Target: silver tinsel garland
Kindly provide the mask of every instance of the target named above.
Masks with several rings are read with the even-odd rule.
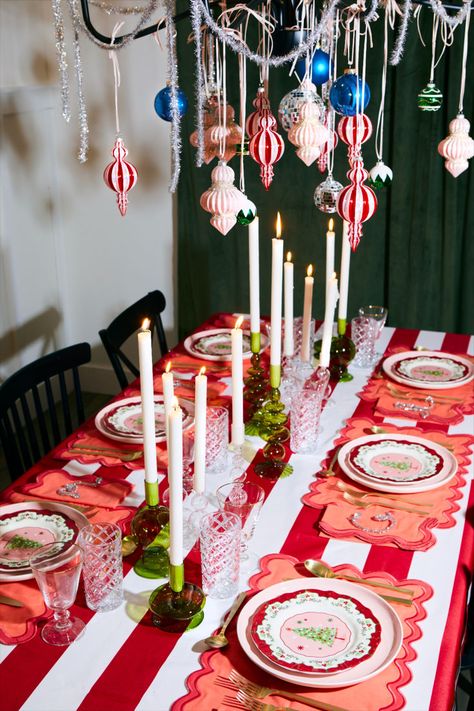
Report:
[[[167,48],[167,75],[168,82],[170,89],[171,129],[170,135],[172,166],[171,177],[169,190],[172,194],[176,191],[180,173],[181,161],[181,136],[180,127],[181,119],[178,100],[178,71],[175,40],[176,34],[174,19],[175,4],[174,0],[165,0],[166,18]]]
[[[54,20],[56,46],[56,50],[60,80],[60,91],[62,111],[62,117],[69,123],[71,116],[70,104],[69,81],[67,55],[65,40],[64,25],[64,18],[61,4],[61,0],[52,0],[52,9]]]
[[[433,13],[436,15],[453,29],[462,23],[466,18],[471,9],[471,0],[463,0],[463,5],[455,15],[449,15],[443,5],[441,0],[429,0]]]
[[[409,20],[412,9],[412,4],[411,0],[405,0],[402,17],[398,33],[392,53],[389,61],[390,65],[395,66],[399,63],[402,57],[406,41]]]
[[[84,92],[84,86],[81,54],[79,40],[79,30],[77,4],[77,0],[69,0],[69,6],[73,27],[74,37],[73,41],[74,61],[74,65],[76,80],[78,103],[78,113],[80,141],[78,156],[80,162],[86,162],[88,153],[89,143],[89,131],[87,110]]]
[[[114,45],[114,50],[118,51],[124,49],[144,27],[149,21],[156,9],[160,1],[161,0],[150,0],[148,4],[144,10],[140,19],[133,31],[124,36],[124,39]],[[110,50],[110,43],[105,43],[97,39],[88,29],[85,25],[76,7],[75,14],[80,28],[96,46],[97,46],[108,51]]]
[[[202,18],[200,9],[196,3],[192,3],[190,7],[192,28],[195,45],[195,55],[196,69],[195,86],[196,108],[197,152],[195,162],[197,167],[201,167],[203,163],[204,141],[204,129],[203,118],[204,96],[203,75],[202,52],[202,43],[201,26]]]

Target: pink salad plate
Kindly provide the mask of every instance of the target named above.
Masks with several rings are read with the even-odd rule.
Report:
[[[95,425],[99,432],[108,438],[125,443],[138,444],[143,442],[142,410],[140,396],[116,401],[106,406],[98,412],[95,418]],[[158,394],[155,398],[155,430],[157,442],[164,441],[166,437],[165,428],[164,397]],[[189,429],[194,424],[194,404],[187,400],[179,398],[179,403],[183,413],[183,429]]]
[[[212,361],[231,361],[231,328],[221,328],[202,331],[190,335],[184,342],[184,347],[188,353],[197,358]],[[250,344],[251,340],[249,331],[243,331],[243,359],[250,358],[252,354]],[[269,338],[265,335],[261,333],[261,349],[263,350],[269,345]]]
[[[75,542],[79,529],[88,524],[88,519],[81,513],[75,509],[64,504],[49,502],[43,504],[38,502],[21,502],[0,507],[0,582],[29,580],[33,577],[28,560],[41,546],[58,541]]]
[[[406,386],[433,390],[459,387],[468,383],[474,378],[474,364],[468,359],[460,356],[434,351],[408,351],[393,355],[384,360],[382,367],[386,374],[395,381]]]
[[[390,605],[377,594],[360,586],[343,580],[322,578],[317,580],[297,579],[272,585],[250,599],[240,613],[237,625],[237,636],[244,652],[255,664],[273,676],[290,683],[313,688],[337,688],[360,683],[380,673],[396,658],[403,640],[402,622]],[[323,618],[313,618],[317,625],[315,635],[319,640],[333,641],[338,645],[338,654],[328,655],[335,662],[334,670],[302,670],[283,666],[282,659],[286,653],[291,657],[301,655],[296,638],[301,636],[285,629],[279,634],[283,650],[275,652],[280,658],[273,657],[260,639],[256,635],[263,616],[273,614],[272,604],[290,600],[289,617],[284,620],[285,624],[303,622],[304,618],[295,613],[300,594],[304,597],[300,609],[303,614],[324,615],[324,626],[319,625]],[[360,660],[355,657],[357,645],[351,647],[351,641],[361,641],[363,618],[369,621],[375,631],[365,639],[368,643],[361,652]],[[309,599],[314,595],[320,597],[323,607],[312,610],[305,608],[306,593]],[[341,633],[333,634],[331,628],[335,616],[326,617],[329,611],[336,611],[341,623]],[[307,659],[315,660],[315,648],[312,644]],[[319,660],[323,659],[322,653],[316,649]],[[336,640],[340,636],[344,639]]]
[[[358,438],[347,443],[339,450],[338,461],[341,468],[348,477],[365,487],[388,493],[417,493],[435,489],[445,484],[455,476],[457,469],[457,460],[446,448],[430,440],[403,434],[377,434]]]

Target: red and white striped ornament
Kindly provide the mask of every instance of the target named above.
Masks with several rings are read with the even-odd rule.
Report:
[[[469,167],[468,160],[474,157],[474,139],[469,136],[470,123],[461,113],[456,118],[449,123],[449,135],[438,144],[438,153],[445,159],[445,168],[456,178]]]
[[[319,116],[320,114],[319,109],[315,103],[311,102],[306,102],[300,108],[298,121],[291,127],[288,133],[288,138],[297,148],[296,155],[309,167],[320,155],[322,147],[326,144],[329,137],[329,131],[320,120]]]
[[[234,172],[224,161],[220,161],[216,167],[212,170],[211,177],[212,183],[210,188],[203,193],[200,199],[200,204],[202,208],[212,214],[210,224],[224,235],[236,224],[237,220],[236,215],[246,203],[246,198],[241,191],[236,188],[233,183],[235,176]]]
[[[122,216],[126,214],[128,199],[127,193],[133,188],[137,180],[137,170],[133,165],[125,160],[128,152],[122,140],[119,136],[115,142],[112,154],[115,160],[110,163],[104,170],[103,177],[106,185],[117,193],[117,203]]]
[[[353,116],[343,116],[339,121],[337,127],[337,132],[341,140],[349,146],[348,155],[349,163],[352,164],[355,158],[360,155],[361,145],[367,141],[371,137],[373,130],[372,123],[369,117],[364,114],[357,114]]]
[[[249,143],[249,155],[261,166],[260,173],[261,180],[264,186],[268,190],[274,175],[273,165],[282,157],[285,147],[283,139],[275,129],[277,121],[269,109],[263,109],[260,121],[260,127],[256,134],[252,137]]]
[[[254,99],[253,104],[255,111],[249,114],[246,120],[245,127],[246,132],[249,139],[253,137],[260,127],[260,120],[263,114],[263,110],[269,110],[270,106],[269,101],[265,93],[264,87],[259,87],[256,98]]]
[[[368,172],[365,169],[361,158],[356,158],[352,166],[346,176],[351,180],[350,184],[342,189],[339,195],[337,203],[337,212],[343,219],[349,223],[348,236],[349,242],[353,251],[358,247],[362,233],[362,224],[373,216],[377,208],[377,198],[374,192],[371,188],[364,184],[368,176]]]

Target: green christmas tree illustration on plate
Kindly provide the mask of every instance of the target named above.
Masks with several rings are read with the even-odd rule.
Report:
[[[296,627],[291,630],[298,635],[305,638],[325,645],[329,647],[333,646],[337,629],[329,627],[312,627]]]

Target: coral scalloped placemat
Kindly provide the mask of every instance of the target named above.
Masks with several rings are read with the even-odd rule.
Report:
[[[399,428],[384,422],[383,427],[388,432],[411,435],[425,438],[448,448],[456,458],[458,463],[458,470],[455,476],[449,483],[436,489],[416,494],[403,493],[403,498],[415,504],[423,502],[419,508],[431,512],[426,518],[410,512],[392,510],[396,523],[387,534],[371,533],[357,529],[349,520],[355,511],[361,512],[359,523],[367,528],[383,528],[384,524],[374,523],[373,517],[378,514],[387,512],[391,508],[373,506],[365,510],[356,507],[345,500],[342,491],[337,488],[337,481],[343,481],[349,488],[374,495],[374,490],[365,488],[347,477],[338,467],[337,476],[318,480],[310,485],[310,492],[303,497],[303,503],[316,509],[327,508],[318,523],[321,532],[333,538],[342,538],[352,540],[361,540],[371,544],[387,545],[408,550],[427,550],[437,542],[432,529],[452,527],[456,524],[452,514],[460,508],[456,502],[462,497],[460,490],[465,484],[465,477],[474,439],[471,435],[451,435],[438,431],[426,431],[415,428]],[[352,418],[341,432],[341,435],[335,443],[336,446],[365,435],[374,424],[372,420],[364,418]]]
[[[348,709],[354,709],[354,694],[357,694],[358,707],[368,711],[394,711],[403,708],[405,702],[401,689],[412,679],[408,664],[417,656],[412,644],[422,636],[418,623],[426,617],[424,602],[432,596],[432,587],[419,580],[397,580],[387,573],[375,573],[365,574],[349,564],[333,567],[335,572],[355,575],[367,579],[383,581],[410,588],[414,591],[412,606],[393,605],[403,623],[404,640],[397,659],[380,674],[355,686],[332,690],[324,689],[309,689],[284,682],[267,674],[248,659],[241,649],[237,638],[235,620],[231,624],[226,633],[231,644],[223,650],[205,651],[200,658],[201,669],[191,674],[187,680],[188,693],[173,704],[172,711],[224,711],[238,707],[235,699],[237,687],[233,688],[228,679],[232,668],[251,681],[265,686],[294,692]],[[296,558],[280,554],[273,554],[263,557],[260,563],[261,571],[250,579],[250,595],[275,583],[291,579],[309,577],[302,572],[304,568]],[[287,700],[283,696],[273,695],[265,700],[272,704],[306,711],[308,706]]]

